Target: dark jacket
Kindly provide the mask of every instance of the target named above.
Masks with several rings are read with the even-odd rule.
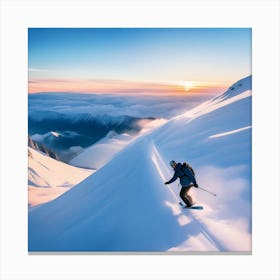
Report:
[[[180,182],[183,187],[186,187],[192,184],[196,185],[197,183],[195,178],[191,171],[185,166],[180,163],[177,163],[175,168],[174,170],[175,172],[173,177],[167,182],[165,183],[168,184],[173,183],[178,177],[180,178]]]

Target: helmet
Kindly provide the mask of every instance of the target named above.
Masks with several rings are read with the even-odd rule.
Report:
[[[174,160],[173,160],[170,161],[170,166],[174,167],[172,166],[177,164],[176,163]]]

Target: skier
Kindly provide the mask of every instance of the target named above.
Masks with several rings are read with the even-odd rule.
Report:
[[[192,198],[188,193],[192,186],[198,188],[198,184],[197,183],[194,175],[191,171],[187,166],[186,163],[182,164],[181,163],[177,163],[173,160],[171,160],[170,163],[171,167],[173,168],[175,172],[174,175],[169,181],[165,182],[165,184],[169,184],[175,181],[178,177],[180,178],[180,182],[182,187],[180,192],[180,196],[186,205],[186,207],[192,207],[194,204]]]

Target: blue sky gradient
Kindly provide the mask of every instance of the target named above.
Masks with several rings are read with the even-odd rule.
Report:
[[[70,81],[81,80],[123,81],[162,84],[175,84],[179,81],[197,81],[205,83],[218,83],[222,85],[229,85],[239,79],[251,74],[251,28],[246,28],[28,28],[28,47],[29,79],[31,83],[43,84],[42,80]]]

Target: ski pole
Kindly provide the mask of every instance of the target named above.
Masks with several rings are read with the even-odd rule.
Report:
[[[206,192],[207,192],[213,195],[213,196],[217,196],[218,195],[205,189],[199,186],[198,188],[199,188],[205,191]]]

